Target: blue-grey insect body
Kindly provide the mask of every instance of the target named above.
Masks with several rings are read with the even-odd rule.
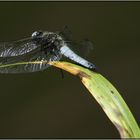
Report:
[[[38,43],[42,44],[43,47],[48,49],[44,50],[45,51],[52,53],[54,53],[54,56],[56,52],[58,52],[64,56],[81,65],[87,68],[91,69],[95,69],[95,65],[89,62],[75,53],[76,52],[72,51],[63,38],[57,34],[52,32],[34,32],[32,35],[33,39],[36,39]],[[42,39],[41,40],[41,41],[38,40]]]

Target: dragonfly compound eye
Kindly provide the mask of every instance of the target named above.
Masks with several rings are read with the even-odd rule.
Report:
[[[34,32],[33,32],[31,36],[33,37],[31,38],[35,38],[38,37],[43,34],[41,31],[36,31]]]

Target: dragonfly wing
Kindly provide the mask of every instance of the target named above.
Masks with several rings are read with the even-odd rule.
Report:
[[[75,41],[76,42],[71,42],[67,43],[70,48],[76,53],[85,58],[89,58],[94,56],[92,56],[93,54],[93,50],[94,46],[93,48],[93,42],[92,42],[87,39],[85,39],[77,42]]]
[[[1,42],[0,45],[0,57],[9,57],[22,55],[30,52],[34,50],[38,47],[40,46],[38,46],[34,43],[33,42],[31,39],[32,38],[26,38],[18,41],[10,42]]]
[[[25,55],[25,57],[20,57],[22,56],[16,57],[10,57],[4,58],[0,58],[0,73],[26,73],[33,72],[42,71],[46,69],[51,66],[46,62],[52,61],[56,61],[60,60],[61,56],[60,54],[51,55],[47,56],[44,52],[36,52],[36,54]],[[18,63],[22,63],[25,62],[30,62],[25,64],[19,65],[14,65],[6,66],[6,65]],[[41,63],[32,63],[31,65],[31,62],[36,62],[34,61],[38,61]],[[3,66],[5,65],[6,67]]]
[[[85,58],[90,58],[91,55],[92,57],[93,52],[94,44],[93,42],[87,39],[84,39],[79,41],[75,41],[73,38],[72,32],[70,30],[67,26],[65,26],[62,31],[59,32],[59,35],[62,36],[62,37],[70,48],[76,53]]]
[[[72,33],[68,27],[69,26],[64,26],[62,31],[59,31],[58,33],[61,37],[62,35],[62,37],[66,42],[70,42],[73,41],[73,37]]]

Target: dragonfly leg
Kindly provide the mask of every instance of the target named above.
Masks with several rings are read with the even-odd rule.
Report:
[[[60,71],[62,79],[64,79],[64,74],[62,69],[60,69]]]

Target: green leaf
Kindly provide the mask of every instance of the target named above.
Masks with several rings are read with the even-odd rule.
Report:
[[[119,93],[113,85],[105,78],[100,74],[96,72],[89,70],[80,66],[78,66],[74,64],[66,62],[50,62],[49,64],[67,71],[74,75],[75,75],[79,76],[82,82],[96,100],[100,105],[108,117],[118,130],[120,134],[121,138],[140,138],[140,129],[135,120],[133,116],[125,102]],[[38,61],[36,62],[24,62],[12,64],[5,65],[1,65],[0,67],[7,67],[17,65],[37,63],[41,63]]]
[[[121,136],[121,138],[140,138],[140,129],[135,120],[133,116],[128,107],[119,93],[111,83],[105,78],[100,74],[98,73],[79,66],[77,66],[77,65],[65,62],[60,62],[53,65],[60,68],[61,68],[75,75],[79,76],[82,82],[85,86],[100,105],[108,117],[116,127],[118,130]]]

